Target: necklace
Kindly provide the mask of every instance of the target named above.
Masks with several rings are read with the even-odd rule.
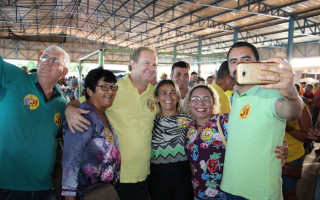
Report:
[[[107,127],[111,132],[113,132],[112,127],[107,117],[107,116],[100,112],[98,110],[95,106],[95,105],[88,101],[87,102],[91,105],[92,105],[94,109],[99,116],[102,121]]]

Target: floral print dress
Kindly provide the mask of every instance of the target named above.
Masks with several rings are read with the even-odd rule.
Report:
[[[220,188],[220,185],[222,178],[224,164],[225,148],[217,127],[217,114],[206,123],[202,126],[200,131],[197,131],[197,125],[195,120],[189,123],[189,126],[187,131],[187,135],[185,148],[191,168],[192,172],[192,182],[194,190],[195,199],[214,199],[223,197],[223,193]],[[229,115],[227,114],[221,114],[220,117],[220,121],[221,127],[227,140],[227,126]]]

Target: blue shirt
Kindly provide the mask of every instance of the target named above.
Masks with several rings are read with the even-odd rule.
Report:
[[[110,183],[116,183],[119,181],[120,163],[120,153],[118,145],[118,140],[111,127],[107,127],[103,122],[91,104],[84,102],[78,107],[86,110],[90,110],[89,114],[83,116],[91,122],[91,123],[87,130],[83,132],[77,132],[73,134],[68,127],[66,123],[64,125],[64,142],[62,162],[63,171],[62,184],[62,196],[75,196],[78,192],[81,197],[89,186],[99,182]]]

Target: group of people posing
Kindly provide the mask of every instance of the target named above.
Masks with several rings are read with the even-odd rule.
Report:
[[[67,73],[70,60],[66,52],[59,47],[51,46],[46,49],[41,57],[37,73],[30,75],[20,73],[21,69],[17,69],[1,59],[0,70],[0,108],[8,112],[0,114],[3,131],[0,135],[0,188],[0,199],[38,199],[34,196],[44,195],[39,199],[54,199],[51,174],[55,157],[55,137],[60,127],[64,127],[62,194],[66,200],[82,198],[87,193],[90,186],[100,182],[113,184],[120,198],[126,200],[173,199],[282,199],[282,187],[281,168],[286,148],[283,142],[286,124],[286,120],[297,120],[301,114],[303,104],[293,83],[293,74],[291,66],[282,58],[271,58],[267,61],[280,63],[281,67],[263,65],[262,69],[278,73],[270,76],[259,76],[257,79],[279,81],[275,84],[263,85],[235,85],[231,111],[229,98],[224,98],[222,92],[236,84],[236,67],[239,62],[260,62],[258,51],[252,44],[245,42],[238,42],[231,47],[227,55],[227,61],[220,67],[215,85],[199,84],[188,88],[190,66],[181,60],[172,66],[170,80],[162,80],[155,87],[150,84],[155,78],[157,66],[157,54],[154,49],[147,47],[140,47],[131,55],[130,64],[132,71],[119,80],[110,71],[99,68],[90,71],[85,80],[85,96],[70,102],[67,107],[63,102],[62,95],[54,84]],[[13,125],[11,120],[19,121],[19,125]]]

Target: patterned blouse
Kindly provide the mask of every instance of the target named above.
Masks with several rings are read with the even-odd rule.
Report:
[[[198,134],[197,129],[196,121],[190,122],[187,132],[186,144],[185,145],[185,150],[188,157],[192,172],[192,182],[194,190],[195,199],[212,199],[219,198],[223,197],[223,193],[220,188],[220,185],[222,178],[224,163],[225,150],[225,146],[222,141],[217,127],[217,115],[216,115],[200,128],[202,129]],[[220,121],[221,127],[227,140],[227,126],[229,115],[227,114],[221,114],[220,117]]]
[[[184,146],[186,135],[186,130],[188,125],[191,118],[186,115],[182,113],[174,116],[164,116],[156,115],[154,122],[154,126],[152,132],[152,146],[151,163],[156,164],[164,164],[177,162],[182,161],[187,161],[187,157],[185,153]]]
[[[62,184],[62,196],[76,196],[77,192],[81,197],[89,186],[99,182],[110,183],[116,183],[119,181],[120,161],[120,154],[118,140],[111,127],[107,127],[103,122],[91,104],[85,102],[80,104],[79,108],[90,110],[89,114],[83,116],[91,122],[91,123],[87,130],[83,132],[76,132],[74,135],[67,126],[65,122],[64,127],[64,142],[62,162],[63,171]],[[107,119],[106,115],[103,116]]]

